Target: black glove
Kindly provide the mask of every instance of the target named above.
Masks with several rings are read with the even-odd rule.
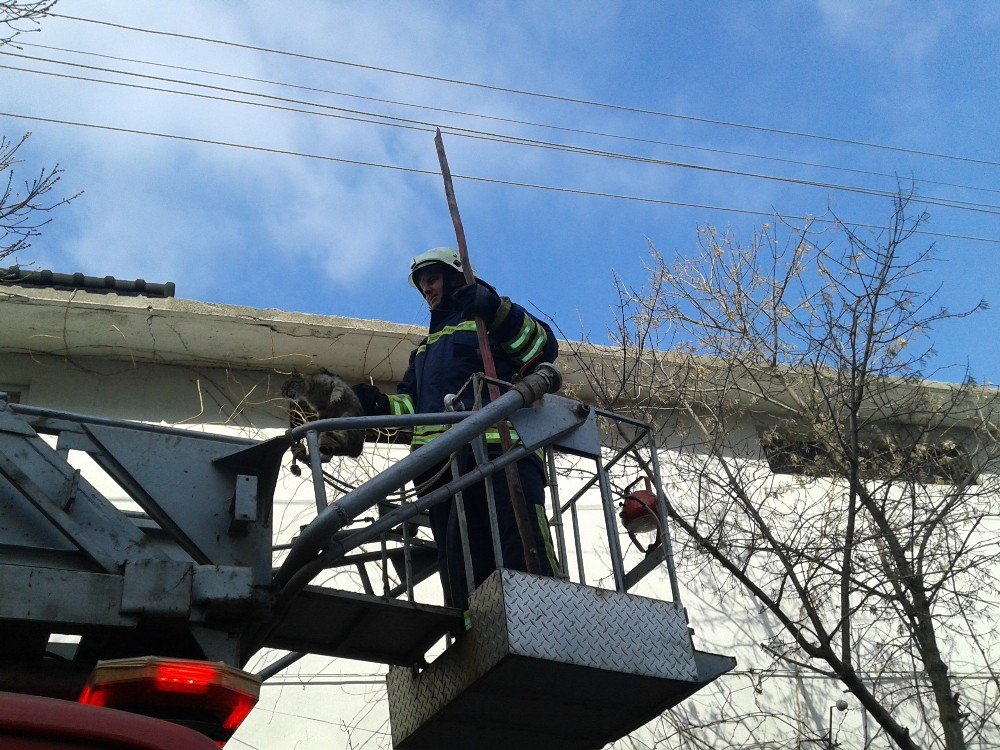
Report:
[[[482,284],[474,283],[459,288],[453,292],[453,299],[457,308],[462,312],[465,317],[481,317],[489,328],[502,303],[500,296],[492,289]]]
[[[389,398],[378,388],[372,385],[364,384],[352,385],[352,390],[358,398],[363,410],[365,416],[388,415],[390,412],[390,405]]]

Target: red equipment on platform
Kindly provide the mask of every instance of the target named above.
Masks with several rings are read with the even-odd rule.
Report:
[[[631,540],[636,547],[646,554],[661,544],[662,538],[662,531],[657,508],[657,498],[651,487],[650,478],[642,477],[628,486],[624,492],[624,498],[619,516]],[[636,535],[642,533],[646,533],[656,531],[656,536],[652,543],[645,545],[641,544]],[[631,491],[640,480],[644,481],[645,486],[644,490]]]

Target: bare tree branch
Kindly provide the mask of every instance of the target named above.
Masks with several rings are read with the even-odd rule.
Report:
[[[64,198],[54,197],[53,192],[60,180],[63,172],[58,163],[50,168],[41,168],[35,177],[22,181],[15,179],[15,167],[23,162],[16,156],[30,136],[30,132],[15,140],[0,135],[0,230],[0,260],[30,248],[32,238],[40,236],[42,228],[51,221],[48,212],[75,199],[80,193]],[[16,36],[27,31],[37,30],[37,25],[54,7],[56,0],[0,0],[0,47],[12,43]]]
[[[58,0],[0,0],[0,46],[11,43],[13,39],[21,33],[36,31],[39,23],[53,8]]]

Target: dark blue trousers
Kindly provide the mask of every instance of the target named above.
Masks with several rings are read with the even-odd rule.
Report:
[[[446,605],[466,610],[469,596],[456,501],[452,498],[429,509],[432,533],[437,546],[438,564]],[[558,567],[545,514],[545,476],[541,459],[533,455],[516,464],[524,494],[528,521],[538,554],[541,574],[551,576],[557,573]],[[497,566],[495,562],[485,482],[480,482],[463,491],[463,495],[474,576],[474,586],[478,586]],[[518,570],[527,570],[522,543],[511,503],[505,472],[501,471],[492,477],[503,561],[502,567]],[[461,474],[475,466],[471,449],[467,448],[459,456]],[[450,468],[433,485],[423,490],[423,495],[452,480]],[[499,456],[499,449],[490,445],[490,459]],[[434,475],[439,468],[428,472],[423,479]]]

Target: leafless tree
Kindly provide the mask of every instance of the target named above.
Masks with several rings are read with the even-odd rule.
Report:
[[[51,221],[49,214],[52,210],[73,200],[82,193],[63,198],[52,195],[61,178],[62,170],[58,164],[50,168],[42,168],[37,175],[22,184],[15,180],[15,167],[22,162],[16,158],[18,151],[31,134],[27,133],[15,142],[0,135],[0,175],[4,180],[2,193],[0,193],[0,260],[30,247],[32,238],[39,236],[43,227]]]
[[[899,748],[937,747],[958,750],[997,735],[998,677],[994,631],[998,615],[997,514],[998,393],[962,374],[956,384],[926,381],[932,351],[928,336],[934,324],[962,318],[984,307],[957,313],[936,306],[936,291],[925,291],[934,250],[913,251],[914,233],[927,217],[908,214],[908,195],[898,196],[887,228],[869,237],[839,222],[832,227],[763,225],[748,245],[708,227],[700,230],[698,252],[669,261],[653,250],[648,288],[636,291],[619,281],[620,304],[612,354],[583,363],[594,390],[607,407],[629,410],[661,425],[674,474],[668,514],[682,532],[680,556],[686,576],[706,578],[724,595],[750,595],[775,629],[758,643],[774,668],[827,677],[855,697],[875,725]],[[686,729],[685,747],[709,746],[697,734],[715,723],[701,716],[664,727],[671,732]],[[786,715],[779,724],[796,729],[797,741],[834,742],[833,737],[808,740],[802,721]],[[772,746],[759,736],[759,723],[744,730],[753,747]]]
[[[0,0],[0,26],[3,30],[0,34],[0,46],[9,43],[20,33],[36,29],[40,20],[47,16],[58,0]]]
[[[77,197],[81,193],[65,198],[54,197],[54,191],[61,178],[62,170],[58,164],[50,168],[43,168],[32,178],[22,181],[15,178],[15,167],[23,162],[16,156],[31,134],[27,133],[13,140],[0,135],[0,179],[3,187],[0,193],[0,260],[28,248],[32,238],[40,235],[42,228],[50,221],[49,212]],[[50,12],[57,0],[0,0],[0,47],[11,43],[18,34],[37,26],[38,22]]]

